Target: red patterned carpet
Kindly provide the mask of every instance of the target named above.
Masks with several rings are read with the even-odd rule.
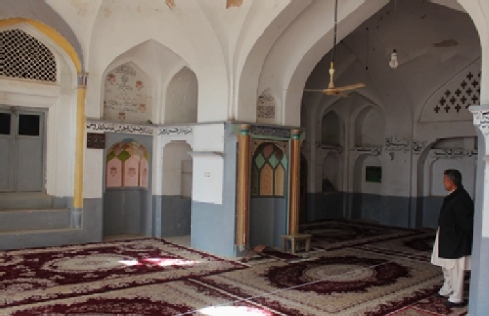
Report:
[[[246,263],[221,258],[156,239],[149,239],[49,248],[0,252],[0,315],[248,315],[389,315],[402,316],[425,315],[467,315],[467,308],[446,308],[442,299],[433,296],[443,281],[440,269],[431,265],[428,260],[434,237],[434,231],[406,230],[337,221],[326,221],[303,226],[304,230],[313,234],[313,251],[295,256],[271,249],[259,254]]]

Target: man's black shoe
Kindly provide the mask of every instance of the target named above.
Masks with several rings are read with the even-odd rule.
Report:
[[[442,295],[438,292],[433,295],[434,296],[438,298],[447,298],[450,296],[448,295],[446,296]]]
[[[458,303],[454,303],[449,301],[445,301],[447,302],[444,302],[444,306],[449,307],[461,307],[465,306],[465,303],[463,302]]]

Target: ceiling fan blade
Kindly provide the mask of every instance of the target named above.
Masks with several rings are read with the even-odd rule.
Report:
[[[305,89],[302,91],[309,92],[324,92],[324,89]]]
[[[339,91],[344,91],[351,90],[364,87],[367,86],[363,83],[359,83],[357,84],[349,85],[338,87],[335,88]]]

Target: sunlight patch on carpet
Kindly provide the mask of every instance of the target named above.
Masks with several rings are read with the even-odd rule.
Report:
[[[273,315],[272,313],[267,311],[263,309],[247,307],[239,306],[215,306],[211,307],[207,307],[198,311],[207,316],[227,316],[231,315],[236,316],[269,316]]]

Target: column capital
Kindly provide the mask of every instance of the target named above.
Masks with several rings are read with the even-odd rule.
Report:
[[[302,130],[300,129],[292,129],[291,132],[291,137],[293,140],[297,140],[300,139],[300,134],[301,136]]]
[[[86,89],[87,85],[88,75],[88,73],[82,71],[77,74],[77,81],[78,85],[77,88],[82,89]]]
[[[473,116],[473,124],[478,127],[485,136],[489,135],[489,105],[482,105],[478,106],[472,106],[468,108],[472,112]]]
[[[249,124],[241,124],[240,127],[240,131],[242,135],[248,135],[250,133],[251,125]]]

